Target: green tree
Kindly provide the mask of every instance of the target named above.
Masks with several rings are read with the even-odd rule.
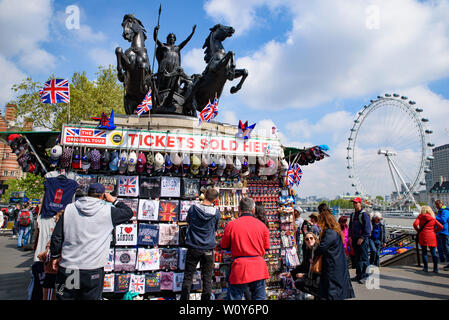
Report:
[[[34,126],[57,131],[61,130],[63,124],[68,122],[68,115],[70,110],[70,123],[76,123],[82,120],[89,120],[93,116],[100,116],[102,112],[109,114],[113,108],[116,113],[125,113],[123,105],[124,88],[117,80],[116,71],[111,64],[108,68],[100,66],[96,74],[97,79],[93,81],[88,80],[86,72],[75,72],[72,77],[70,84],[70,105],[61,103],[57,104],[45,104],[41,102],[39,92],[44,87],[43,83],[33,81],[30,76],[18,84],[13,85],[12,90],[17,93],[17,98],[14,102],[17,106],[18,126],[23,126],[24,119],[30,118],[34,120]],[[51,75],[50,79],[55,77]]]
[[[9,203],[9,200],[12,192],[17,192],[21,191],[25,192],[25,197],[32,199],[39,199],[43,196],[44,192],[44,187],[43,182],[44,184],[45,178],[43,177],[34,175],[28,172],[25,176],[19,179],[9,179],[4,183],[8,185],[8,189],[4,193],[1,198],[1,202],[5,203]]]

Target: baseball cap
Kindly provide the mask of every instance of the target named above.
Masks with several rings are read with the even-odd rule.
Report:
[[[111,160],[111,154],[108,150],[104,150],[101,155],[101,166],[106,170],[109,163]]]
[[[190,166],[190,158],[188,154],[185,154],[183,158],[183,166],[184,172],[187,172],[189,170]]]
[[[242,170],[242,174],[240,175],[245,176],[249,175],[249,168],[248,161],[245,156],[243,159]]]
[[[150,153],[152,152],[148,153],[147,157],[146,170],[147,173],[150,174],[153,168],[154,162],[154,157],[152,153]]]
[[[158,152],[155,156],[155,170],[158,171],[162,170],[164,165],[164,158],[162,154]]]
[[[222,176],[224,172],[224,171],[226,168],[226,159],[223,157],[222,156],[219,160],[219,163],[217,173],[218,176]]]
[[[88,188],[88,192],[92,192],[93,191],[100,194],[105,193],[105,188],[102,184],[98,183],[91,183]]]
[[[119,168],[118,166],[119,173],[123,173],[122,174],[126,171],[128,159],[128,155],[127,152],[123,151],[124,152],[121,152],[119,159]]]
[[[169,172],[171,169],[173,164],[168,153],[167,155],[166,153],[165,158],[165,168],[166,172]]]
[[[201,165],[201,161],[199,157],[197,155],[193,154],[192,153],[191,158],[190,170],[193,175],[197,175],[199,172],[199,168]]]
[[[118,169],[119,159],[118,152],[116,151],[112,151],[110,155],[111,161],[109,163],[109,167],[111,171],[117,171]]]
[[[73,153],[72,166],[72,168],[76,169],[80,169],[81,167],[81,154],[79,149],[77,148],[76,148]]]
[[[90,168],[91,164],[91,159],[90,152],[91,151],[87,152],[82,156],[82,164],[81,166],[83,170],[88,170]]]
[[[213,173],[214,175],[217,169],[217,166],[215,157],[213,155],[209,157],[209,172],[212,176]]]
[[[99,170],[101,167],[101,162],[100,164],[101,159],[101,155],[99,151],[100,150],[94,149],[90,151],[91,163],[91,168],[94,170]]]
[[[352,200],[350,201],[358,203],[362,203],[362,199],[359,197],[357,197]]]
[[[68,147],[64,149],[61,156],[59,160],[60,160],[60,164],[62,168],[68,168],[70,165],[70,161],[72,156],[73,150],[72,148],[68,148]]]
[[[136,151],[131,151],[129,155],[128,162],[128,172],[135,172],[136,168],[137,160],[137,156],[135,152]]]
[[[180,156],[178,152],[174,153],[173,152],[170,156],[172,162],[174,166],[179,167],[182,165],[182,158]]]
[[[138,173],[142,173],[145,169],[145,165],[147,161],[146,160],[145,154],[141,151],[141,153],[140,151],[137,158],[137,162],[136,166],[137,170]]]
[[[51,164],[57,164],[61,155],[62,155],[62,147],[59,145],[55,145],[52,149],[50,153],[50,160]]]
[[[231,156],[226,156],[225,161],[226,159],[226,170],[227,174],[231,174],[234,168],[233,160]]]

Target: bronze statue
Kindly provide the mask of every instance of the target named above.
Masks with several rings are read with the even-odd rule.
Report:
[[[123,49],[119,47],[116,48],[118,80],[124,83],[125,91],[124,104],[126,115],[134,114],[137,107],[145,97],[151,85],[151,73],[147,51],[145,47],[146,31],[141,22],[133,14],[128,14],[124,16],[122,24],[123,30],[123,38],[131,43],[131,47],[123,53]]]
[[[207,65],[200,78],[193,83],[190,96],[186,97],[186,101],[184,105],[184,113],[190,113],[196,117],[196,110],[201,111],[207,104],[209,100],[213,101],[215,94],[219,99],[226,81],[241,77],[241,79],[237,86],[233,86],[230,90],[231,93],[235,93],[240,90],[248,74],[247,69],[236,69],[234,52],[230,51],[226,53],[222,43],[225,39],[232,36],[235,30],[231,27],[218,24],[209,30],[211,31],[204,44],[203,49],[205,48],[205,55],[204,59]]]

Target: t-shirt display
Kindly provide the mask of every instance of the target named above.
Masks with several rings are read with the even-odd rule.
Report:
[[[139,180],[140,182],[140,198],[147,199],[156,199],[160,197],[161,189],[161,183],[160,185],[161,178],[159,177],[143,177],[141,176]]]
[[[139,176],[118,176],[118,196],[131,197],[138,197],[139,195]]]
[[[159,200],[152,200],[140,199],[139,202],[138,216],[137,219],[143,221],[158,221],[159,217],[159,204],[160,206]]]
[[[82,197],[87,196],[88,188],[90,184],[97,182],[97,176],[95,175],[84,175],[80,174],[79,177],[78,181],[77,181],[79,185],[78,189],[76,191],[76,197]]]
[[[184,277],[184,273],[180,273],[174,272],[173,281],[173,291],[176,292],[182,291],[182,286]]]
[[[165,224],[161,223],[160,225],[159,223],[159,245],[164,246],[174,245],[178,245],[179,241],[179,229],[178,225],[174,224]]]
[[[148,292],[158,292],[161,290],[160,287],[160,273],[159,271],[157,272],[147,273],[145,276],[145,291]]]
[[[178,220],[179,202],[180,201],[174,200],[176,201],[161,200],[159,204],[159,210],[158,215],[159,217],[159,221],[170,222],[175,222]]]
[[[153,246],[153,247],[158,245],[159,231],[159,225],[155,224],[139,223],[138,230],[138,238],[137,243],[138,245],[147,246]]]
[[[118,246],[135,246],[137,243],[137,228],[138,230],[137,224],[122,224],[115,227],[115,245]]]
[[[180,197],[180,187],[181,181],[179,177],[168,177],[165,176],[161,177],[161,192],[160,197],[169,197],[171,198],[176,197]]]
[[[130,198],[116,198],[120,201],[123,202],[132,209],[133,213],[133,218],[132,216],[131,220],[135,220],[137,219],[137,215],[139,203],[139,201],[138,199]]]
[[[115,274],[113,273],[106,273],[104,277],[104,281],[103,292],[114,292],[114,286]]]
[[[43,205],[41,213],[41,218],[49,218],[54,216],[59,211],[65,209],[67,204],[72,203],[74,195],[79,185],[76,181],[67,178],[63,176],[59,176],[61,177],[49,178],[44,181],[45,192],[43,200]]]
[[[173,291],[173,279],[174,275],[173,272],[162,272],[164,271],[160,272],[160,290],[168,290]]]
[[[200,189],[200,179],[196,179],[184,178],[182,180],[182,197],[187,198],[194,198],[199,197]]]
[[[108,176],[98,175],[97,178],[97,182],[102,184],[105,188],[105,192],[111,194],[112,196],[116,196],[117,194],[118,185],[117,184],[117,177],[115,176]]]
[[[136,268],[136,259],[137,251],[135,248],[131,249],[120,248],[116,248],[115,251],[115,255],[114,270],[115,272],[124,271],[134,271]]]
[[[176,270],[178,266],[178,248],[169,249],[167,248],[161,248],[160,251],[160,269],[163,270]]]
[[[133,274],[131,274],[130,281],[129,291],[135,293],[144,294],[145,292],[145,275]]]
[[[179,248],[178,259],[178,269],[182,271],[185,270],[186,256],[187,252],[187,248],[183,248],[181,247]]]
[[[115,288],[114,292],[119,293],[123,293],[128,291],[129,289],[130,280],[131,274],[127,273],[123,274],[115,274]]]
[[[136,265],[137,270],[141,271],[158,270],[160,267],[160,255],[157,249],[138,248],[137,263],[137,267]]]
[[[114,266],[115,254],[114,248],[110,248],[109,251],[107,264],[105,265],[104,270],[106,272],[110,272],[114,270]]]

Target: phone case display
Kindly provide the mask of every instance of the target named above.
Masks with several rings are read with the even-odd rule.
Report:
[[[163,223],[159,224],[159,245],[163,246],[167,246],[172,245],[174,246],[179,244],[179,229],[178,225],[174,224],[161,224]]]
[[[173,278],[173,290],[174,292],[178,292],[182,291],[182,286],[184,277],[184,273],[179,273],[175,272]]]
[[[118,176],[118,196],[131,197],[138,197],[139,195],[139,176]]]
[[[135,271],[136,267],[136,259],[137,251],[135,248],[131,249],[120,248],[116,248],[115,251],[115,255],[114,270],[115,272],[124,271]]]
[[[88,188],[90,184],[97,182],[97,176],[93,175],[84,175],[80,174],[79,176],[79,180],[77,181],[79,185],[75,196],[78,197],[82,197],[87,196]]]
[[[137,228],[138,230],[137,224],[123,224],[115,227],[115,245],[118,246],[135,246],[137,243]]]
[[[162,178],[161,176],[161,197],[170,197],[168,198],[180,197],[181,181],[179,177],[167,177],[163,176]]]
[[[159,233],[159,225],[155,224],[139,223],[138,230],[137,244],[139,245],[146,246],[151,246],[153,247],[158,245]]]
[[[144,294],[145,292],[145,275],[135,274],[131,274],[130,279],[129,291],[135,293]]]
[[[140,182],[139,187],[140,185],[140,198],[147,199],[155,199],[160,197],[161,189],[161,177],[146,177],[140,176],[139,180]]]
[[[159,207],[160,205],[159,200],[152,200],[140,199],[139,202],[139,206],[137,219],[140,221],[158,221],[159,217]]]
[[[200,179],[196,179],[184,178],[182,180],[182,197],[187,198],[195,198],[199,197],[200,183]]]
[[[133,212],[133,216],[131,219],[131,221],[135,221],[137,219],[137,215],[139,203],[139,201],[138,199],[130,198],[118,198],[117,197],[118,201],[124,202],[127,206],[131,208]]]
[[[105,273],[104,279],[103,292],[114,292],[114,286],[115,274],[113,273],[107,273],[106,275]]]
[[[159,217],[159,221],[170,222],[175,222],[178,220],[179,206],[179,202],[178,200],[172,201],[165,200],[161,200],[159,206],[159,211],[158,215]]]
[[[114,292],[119,293],[123,293],[128,291],[129,289],[130,280],[131,274],[127,273],[123,274],[115,274],[115,278],[114,282],[115,288]]]
[[[160,272],[160,290],[166,290],[173,291],[173,279],[174,275],[173,272],[162,272],[164,271]]]
[[[107,264],[105,265],[104,270],[106,272],[110,272],[114,270],[114,268],[115,252],[114,248],[110,248],[109,251]]]
[[[160,251],[160,269],[163,270],[173,270],[171,271],[177,270],[178,266],[178,258],[179,252],[178,248],[169,249],[167,248],[161,248]]]
[[[160,272],[158,271],[159,272],[154,272],[145,274],[145,292],[158,292],[161,290],[160,287]]]
[[[140,271],[151,271],[160,269],[160,254],[158,249],[157,249],[138,248],[137,255],[137,262],[136,269]]]
[[[181,200],[180,202],[180,206],[179,221],[186,221],[186,218],[189,210],[192,205],[196,204],[200,204],[200,201],[194,200]]]
[[[108,176],[98,175],[97,178],[97,182],[105,186],[105,192],[111,194],[112,196],[116,196],[117,195],[118,187],[117,180],[117,176]]]

